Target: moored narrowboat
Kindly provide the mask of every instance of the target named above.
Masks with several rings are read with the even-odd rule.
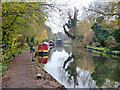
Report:
[[[41,55],[49,55],[49,48],[47,44],[46,43],[42,43],[38,45],[38,49],[37,53],[38,51],[38,56]]]
[[[49,46],[55,46],[54,42],[51,40],[49,42]]]

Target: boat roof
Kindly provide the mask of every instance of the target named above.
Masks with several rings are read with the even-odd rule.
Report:
[[[38,45],[38,50],[48,50],[47,44],[43,43],[42,43]]]

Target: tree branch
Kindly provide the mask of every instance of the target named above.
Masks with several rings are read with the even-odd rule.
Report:
[[[12,28],[10,27],[12,26],[19,15],[16,15],[15,19],[13,21],[10,25],[10,26],[6,27],[1,27],[6,30],[8,28]]]
[[[74,38],[75,40],[75,36],[73,36],[68,32],[66,30],[65,25],[63,26],[65,34],[73,40]]]
[[[18,15],[20,13],[21,14],[25,14],[25,12],[8,12],[3,14],[2,13],[2,17],[10,15]]]
[[[86,9],[89,11],[93,11],[97,13],[101,14],[105,16],[109,16],[120,15],[117,13],[107,13],[101,12],[97,10],[85,8]]]

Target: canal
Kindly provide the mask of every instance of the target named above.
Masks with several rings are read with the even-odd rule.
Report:
[[[67,88],[116,88],[120,87],[120,57],[116,56],[108,55],[104,55],[90,52],[85,49],[79,48],[73,48],[69,45],[64,45],[66,46],[57,46],[51,50],[50,54],[47,60],[47,63],[44,64],[44,69],[50,74],[59,82]]]

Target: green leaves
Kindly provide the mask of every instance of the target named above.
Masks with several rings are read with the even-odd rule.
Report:
[[[1,62],[0,65],[0,71],[5,71],[8,67],[4,65],[3,66]],[[1,73],[0,72],[0,74],[1,74]]]
[[[112,34],[116,41],[116,42],[120,43],[120,29],[116,29],[112,31]]]
[[[41,4],[38,2],[33,3],[31,2],[3,2],[2,5],[2,40],[3,44],[7,45],[2,49],[4,49],[2,55],[3,53],[4,59],[5,60],[7,60],[13,56],[11,55],[16,53],[15,52],[18,48],[23,47],[24,47],[25,42],[26,44],[26,39],[27,37],[32,38],[33,36],[37,36],[35,35],[40,32],[39,30],[41,26],[44,26],[45,20],[45,16],[46,16],[42,10]],[[39,28],[34,28],[34,26],[39,26]],[[42,30],[41,31],[42,33]]]
[[[106,46],[105,41],[106,39],[107,41],[110,37],[111,36],[108,30],[105,30],[105,26],[103,25],[104,26],[99,25],[96,23],[92,25],[91,29],[93,29],[95,36],[94,37],[104,48]]]

